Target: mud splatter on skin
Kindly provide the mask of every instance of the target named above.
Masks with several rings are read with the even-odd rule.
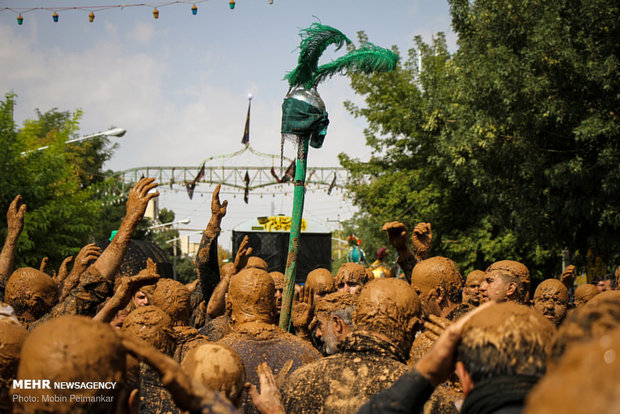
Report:
[[[579,308],[568,313],[568,315],[559,327],[553,339],[550,356],[550,365],[555,364],[561,358],[565,351],[575,344],[586,342],[592,339],[597,339],[607,334],[611,331],[620,328],[620,298],[614,292],[620,293],[617,291],[599,293],[595,298]]]
[[[240,356],[231,348],[222,344],[203,344],[188,352],[182,363],[183,369],[194,379],[203,384],[206,388],[223,392],[229,400],[238,405],[240,396],[245,384],[245,370]]]
[[[339,291],[345,291],[354,294],[360,294],[362,287],[369,281],[369,275],[365,268],[361,265],[356,263],[344,263],[339,269],[336,275],[335,280],[336,289]]]
[[[177,281],[170,279],[160,279],[157,283],[151,297],[153,305],[157,306],[166,312],[170,317],[174,325],[187,325],[191,315],[190,292],[184,285]]]
[[[292,371],[321,357],[311,344],[288,333],[273,324],[275,311],[274,282],[266,271],[252,268],[245,268],[231,278],[227,300],[227,306],[230,311],[230,315],[233,332],[221,339],[219,343],[229,346],[237,352],[243,361],[247,381],[257,386],[259,385],[256,367],[263,362],[267,362],[276,376],[288,360],[293,360]],[[250,400],[248,393],[244,390],[242,398],[242,410],[246,413],[252,413],[257,412]]]
[[[268,272],[268,265],[266,261],[259,257],[255,256],[251,256],[250,258],[249,256],[247,263],[246,268],[253,268],[263,270],[267,272]]]
[[[509,299],[521,303],[526,303],[529,299],[530,274],[528,268],[523,264],[519,262],[508,260],[502,260],[494,263],[487,268],[485,273],[488,275],[491,274],[501,277],[505,280],[515,281],[517,289],[514,295]],[[486,283],[482,282],[481,287],[483,302],[490,300],[496,300],[492,297],[489,297],[489,292],[485,292],[485,290],[482,286]]]
[[[275,271],[269,273],[274,283],[275,291],[275,305],[278,312],[279,313],[281,309],[282,305],[283,291],[285,287],[285,275],[280,272]]]
[[[548,413],[552,412],[573,414],[580,413],[607,413],[616,412],[620,404],[620,387],[618,387],[618,373],[620,369],[620,331],[617,327],[615,330],[595,340],[575,345],[568,350],[555,368],[550,370],[541,380],[532,391],[528,397],[524,412],[529,414]]]
[[[421,301],[411,286],[404,281],[390,278],[391,279],[376,279],[368,283],[362,290],[358,299],[355,311],[353,313],[353,321],[356,331],[366,331],[384,335],[405,354],[410,348],[415,332],[415,328],[420,324],[421,308]]]
[[[68,397],[72,395],[91,396],[108,396],[117,401],[125,385],[126,353],[117,334],[109,325],[81,316],[63,316],[45,323],[34,329],[24,342],[17,377],[19,379],[43,379],[55,382],[93,381],[100,382],[117,382],[116,388],[112,390],[100,389],[65,390],[61,389],[22,390],[16,389],[11,392],[25,396],[33,396],[37,398],[36,402],[22,403],[16,402],[19,410],[64,413],[77,412],[77,403]],[[80,404],[87,412],[108,412],[111,408],[109,401],[100,403]],[[45,395],[66,397],[66,403],[46,402],[41,397]]]
[[[19,357],[22,346],[28,332],[25,328],[13,320],[8,318],[2,318],[0,321],[0,412],[11,412],[11,400],[9,396],[9,391],[13,380],[16,376],[19,362]]]
[[[582,284],[575,289],[573,296],[573,301],[576,308],[583,306],[585,304],[595,296],[599,293],[599,292],[596,286],[592,284]]]
[[[153,346],[160,351],[168,355],[172,355],[174,351],[174,337],[171,318],[162,310],[154,306],[150,305],[137,308],[128,315],[125,319],[122,326],[122,331],[128,334],[142,339]]]
[[[333,276],[329,270],[324,268],[319,268],[315,269],[308,273],[306,280],[305,285],[313,289],[316,295],[320,297],[324,296],[335,291],[335,284]]]
[[[506,374],[513,375],[543,375],[545,367],[545,356],[550,347],[551,341],[556,329],[551,322],[543,316],[526,306],[517,304],[512,301],[492,305],[483,311],[473,316],[463,327],[462,339],[458,349],[457,360],[462,361],[475,382],[475,373],[482,371],[481,376]],[[476,366],[471,365],[475,358]]]
[[[254,268],[245,268],[240,272],[231,277],[227,299],[227,307],[230,311],[232,325],[255,321],[259,321],[269,323],[273,323],[275,316],[275,288],[273,280],[266,271]]]
[[[27,267],[18,269],[12,274],[7,283],[5,290],[5,301],[14,308],[16,313],[20,319],[26,322],[30,322],[40,318],[44,315],[57,303],[58,297],[57,286],[51,277],[44,273],[34,268]]]
[[[540,283],[535,292],[534,297],[534,309],[550,320],[553,323],[557,326],[565,318],[568,307],[568,291],[565,285],[557,279],[547,279]]]
[[[484,279],[485,275],[485,272],[480,270],[474,270],[468,274],[466,280],[465,284],[463,288],[462,297],[462,303],[474,307],[479,306],[481,301],[481,295],[479,289],[480,285]]]
[[[344,339],[340,352],[299,369],[286,382],[282,391],[283,401],[287,412],[302,413],[331,412],[338,413],[353,413],[373,395],[387,388],[406,371],[404,351],[408,350],[420,310],[420,302],[412,288],[405,281],[389,278],[371,280],[361,291],[352,317],[356,330]]]
[[[422,301],[422,311],[425,316],[431,315],[444,316],[448,313],[458,304],[462,302],[462,278],[454,262],[448,258],[437,256],[419,262],[413,269],[411,279],[411,284]],[[440,294],[442,297],[440,301]]]

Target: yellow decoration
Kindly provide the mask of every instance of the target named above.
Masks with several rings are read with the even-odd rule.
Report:
[[[263,229],[270,232],[279,231],[290,231],[291,225],[291,216],[272,216],[270,217],[261,217],[257,219],[259,224],[262,225]],[[301,226],[301,230],[305,231],[307,227],[306,221],[302,218]]]
[[[89,15],[89,22],[93,23],[92,22],[94,21],[95,15],[92,11]]]
[[[157,8],[156,7],[153,11],[153,17],[156,19],[158,19],[159,15],[159,12]]]

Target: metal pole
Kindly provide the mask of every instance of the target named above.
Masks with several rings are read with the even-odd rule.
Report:
[[[309,136],[301,138],[299,143],[296,163],[294,195],[292,215],[287,263],[285,273],[285,286],[279,324],[281,328],[288,331],[290,324],[295,284],[297,261],[298,252],[305,193],[305,183]]]

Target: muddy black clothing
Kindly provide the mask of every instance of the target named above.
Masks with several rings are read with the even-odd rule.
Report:
[[[44,322],[53,318],[65,315],[83,315],[91,318],[95,316],[99,307],[108,297],[113,295],[113,287],[111,282],[107,280],[91,266],[80,277],[78,286],[71,290],[67,297],[61,302],[54,306],[49,312],[39,319],[29,324],[28,329],[30,330]]]
[[[140,362],[140,372],[139,389],[140,397],[139,414],[180,414],[181,410],[175,405],[170,394],[161,383],[159,374],[149,366],[144,363]]]
[[[230,325],[230,319],[228,315],[222,315],[208,321],[198,332],[208,338],[209,341],[216,342],[232,332],[232,328]]]
[[[434,388],[427,379],[414,369],[406,373],[389,388],[373,396],[370,401],[363,405],[358,412],[358,414],[377,414],[381,413],[396,414],[405,414],[421,412],[425,402],[429,399]]]
[[[292,363],[289,374],[303,366],[319,359],[321,355],[309,342],[302,340],[274,325],[260,324],[260,329],[255,329],[257,325],[245,330],[244,325],[234,327],[232,332],[221,339],[218,343],[230,346],[237,352],[243,361],[246,377],[246,381],[259,387],[259,381],[256,369],[262,362],[266,362],[276,376],[290,359]],[[248,393],[243,390],[241,412],[246,413],[258,413],[251,401]]]
[[[204,300],[207,303],[220,280],[220,276],[217,249],[217,238],[221,229],[208,225],[203,234],[198,251],[196,255],[196,267],[198,278],[198,282],[196,287],[193,291],[190,298],[191,303],[196,306]]]
[[[389,387],[407,371],[404,355],[397,347],[369,333],[356,332],[349,335],[342,344],[340,352],[303,367],[292,374],[286,382],[282,390],[283,402],[287,413],[354,413],[374,395]]]

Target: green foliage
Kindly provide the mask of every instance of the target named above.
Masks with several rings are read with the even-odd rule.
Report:
[[[496,259],[522,260],[539,277],[559,273],[559,252],[566,246],[578,263],[590,249],[610,262],[619,261],[620,197],[620,124],[617,111],[620,106],[619,67],[620,5],[609,0],[545,2],[541,0],[520,2],[451,0],[453,26],[458,33],[459,50],[450,57],[443,35],[439,34],[429,46],[417,38],[407,60],[393,73],[369,75],[350,74],[352,88],[366,99],[364,108],[347,103],[350,112],[367,120],[366,141],[373,151],[372,159],[363,163],[341,154],[341,162],[355,177],[349,188],[362,213],[350,224],[358,229],[358,236],[379,246],[388,242],[379,229],[384,222],[398,220],[412,228],[419,221],[432,222],[434,233],[433,253],[456,259],[464,273],[476,268],[483,269]]]
[[[0,105],[0,144],[4,150],[0,159],[2,171],[0,175],[0,209],[5,212],[10,202],[17,194],[21,194],[24,201],[28,206],[23,233],[20,238],[16,260],[16,266],[38,266],[43,257],[48,256],[52,266],[56,267],[67,256],[76,254],[86,241],[100,212],[100,206],[92,197],[91,189],[83,186],[79,171],[86,171],[81,166],[72,162],[63,143],[77,133],[79,119],[82,113],[59,113],[53,110],[45,114],[38,112],[39,120],[26,120],[22,128],[18,129],[12,118],[12,109],[15,104],[15,95],[7,94],[4,101]],[[2,238],[6,233],[6,221],[1,220]],[[40,151],[31,151],[43,145],[49,145],[48,149]]]

